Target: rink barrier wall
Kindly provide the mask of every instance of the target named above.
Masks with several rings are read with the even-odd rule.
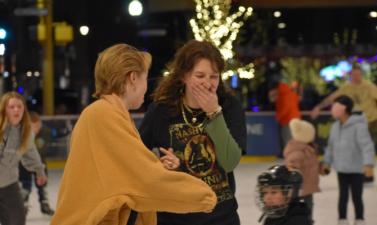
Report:
[[[270,161],[275,160],[281,150],[279,130],[279,126],[275,119],[275,112],[246,112],[247,144],[246,155],[242,158],[241,162],[249,162]],[[75,123],[78,119],[78,115],[58,115],[54,116],[42,116],[43,124],[50,130],[51,136],[49,145],[47,151],[47,157],[49,160],[49,167],[61,167],[63,166],[62,162],[67,158],[70,135]],[[309,112],[303,112],[303,119],[307,120],[312,123],[316,128],[316,142],[320,154],[323,153],[323,150],[326,145],[331,126],[333,120],[328,112],[324,112],[315,120],[310,120]],[[133,113],[132,116],[135,120],[135,124],[139,126],[143,118],[144,114],[140,113]]]

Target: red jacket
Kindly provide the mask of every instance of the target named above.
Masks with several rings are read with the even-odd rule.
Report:
[[[301,115],[299,107],[299,97],[288,85],[284,83],[280,83],[278,86],[278,97],[276,103],[276,119],[279,123],[281,125],[286,125],[289,123],[291,119],[296,118],[301,118]]]

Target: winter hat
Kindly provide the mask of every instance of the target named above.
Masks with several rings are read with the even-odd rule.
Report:
[[[342,95],[338,97],[334,100],[334,103],[340,103],[340,104],[345,106],[346,107],[346,111],[349,116],[352,112],[354,103],[353,102],[351,98],[345,95]]]
[[[315,130],[314,126],[310,123],[306,121],[298,119],[292,119],[289,124],[290,129],[293,139],[304,143],[309,143],[313,141],[315,137]]]

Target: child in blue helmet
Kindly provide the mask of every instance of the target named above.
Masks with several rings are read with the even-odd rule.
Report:
[[[259,221],[260,223],[263,219],[263,225],[313,225],[309,217],[309,210],[304,202],[299,200],[298,193],[302,183],[302,175],[297,171],[289,171],[285,165],[277,165],[270,168],[258,176],[257,187],[256,193],[257,191],[256,203],[263,213]]]

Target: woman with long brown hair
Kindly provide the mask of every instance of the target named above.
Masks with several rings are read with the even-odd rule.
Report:
[[[25,168],[30,171],[36,172],[37,176],[37,183],[41,185],[45,183],[47,179],[44,172],[44,166],[41,161],[39,154],[34,144],[34,136],[31,131],[30,119],[24,98],[16,92],[8,92],[1,97],[0,104],[0,191],[0,223],[3,225],[25,225],[25,210],[18,182],[19,164],[20,161]]]
[[[216,225],[235,225],[240,224],[239,217],[237,213],[237,202],[234,195],[235,191],[235,182],[232,170],[238,165],[242,152],[246,151],[246,130],[244,113],[240,103],[224,86],[221,79],[221,74],[224,68],[224,61],[219,51],[211,43],[192,40],[179,49],[169,69],[170,74],[163,79],[153,94],[154,102],[150,106],[146,114],[140,129],[141,136],[146,146],[151,149],[168,148],[170,153],[162,152],[161,160],[170,169],[184,172],[199,178],[208,184],[217,195],[218,203],[213,211],[209,213],[193,213],[182,215],[162,212],[158,214],[158,225],[183,225],[187,224]],[[185,189],[182,185],[180,188]]]

